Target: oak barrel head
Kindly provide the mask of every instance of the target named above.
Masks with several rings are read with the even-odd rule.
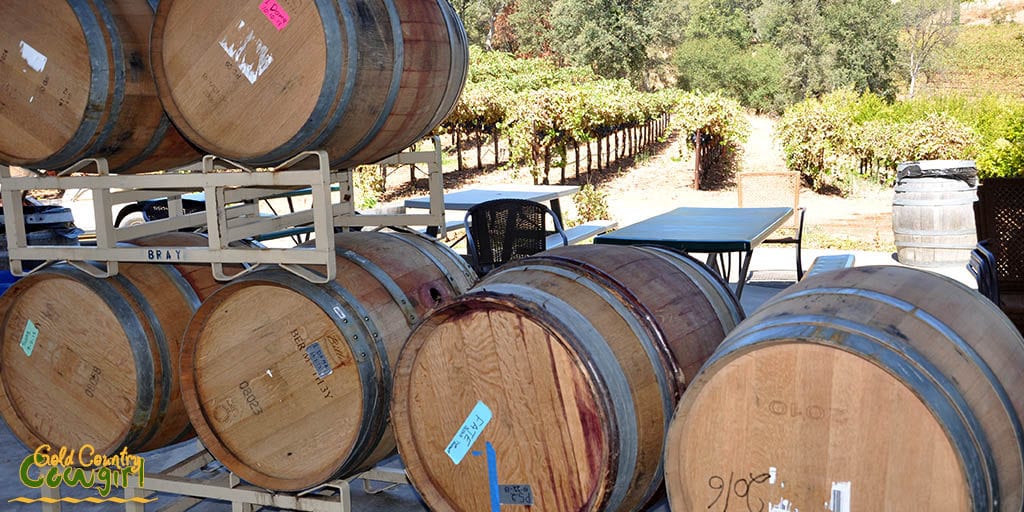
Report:
[[[308,295],[312,291],[292,288],[269,280],[230,285],[210,298],[197,313],[186,339],[182,359],[184,397],[198,434],[214,455],[243,478],[272,489],[301,489],[328,478],[341,467],[356,443],[363,421],[363,411],[373,406],[363,388],[366,374],[373,375],[374,363],[368,348],[361,345],[358,362],[336,320],[313,301],[326,298]]]
[[[464,29],[447,1],[387,0],[326,2],[321,0],[249,0],[227,4],[213,4],[196,0],[165,0],[159,5],[153,30],[152,60],[160,97],[169,115],[188,139],[208,152],[253,165],[275,165],[307,149],[326,149],[334,167],[348,167],[378,161],[411,145],[433,130],[454,106],[466,78],[468,55]]]
[[[89,43],[76,10],[68,2],[23,0],[13,0],[2,4],[0,20],[0,89],[4,97],[0,111],[0,159],[10,164],[23,164],[45,160],[70,142],[78,129],[87,108],[92,74],[89,58]]]
[[[401,454],[413,483],[431,509],[486,510],[491,504],[490,479],[501,479],[496,484],[529,486],[534,505],[547,510],[590,510],[607,500],[617,440],[608,411],[613,409],[609,392],[589,373],[576,348],[528,310],[515,308],[512,300],[466,298],[428,318],[411,337],[399,363],[393,416]],[[479,403],[493,416],[485,423],[479,410]]]
[[[41,444],[71,447],[89,443],[100,453],[109,454],[126,447],[132,452],[153,450],[191,437],[191,428],[180,397],[177,376],[180,339],[200,300],[175,267],[140,264],[122,264],[119,275],[101,280],[64,264],[37,271],[21,280],[0,298],[2,334],[0,349],[0,412],[20,440],[33,449]]]
[[[779,506],[783,499],[794,508],[838,506],[841,510],[1016,510],[1021,506],[1024,435],[1021,426],[1020,365],[1024,364],[1024,342],[1003,314],[974,291],[944,276],[894,266],[845,269],[808,278],[773,298],[733,331],[691,384],[677,410],[667,437],[666,482],[672,508],[721,510],[727,506]]]
[[[117,299],[112,288],[102,285],[98,292],[93,282],[57,273],[41,273],[21,279],[0,298],[0,307],[3,311],[3,336],[0,347],[0,378],[3,384],[0,411],[11,430],[26,446],[33,450],[40,445],[77,447],[87,443],[104,453],[116,451],[140,428],[138,415],[149,415],[153,409],[152,390],[139,389],[140,371],[152,376],[153,368],[137,368],[137,364],[149,356],[142,325],[125,304]]]
[[[316,109],[331,109],[338,88],[345,81],[342,59],[348,55],[348,39],[341,37],[343,28],[334,12],[321,12],[320,8],[333,10],[330,3],[310,0],[283,2],[206,2],[199,0],[160,1],[153,30],[153,64],[159,92],[165,109],[186,137],[208,152],[243,162],[270,153],[298,135],[304,135],[307,144],[311,129],[320,129],[321,125],[305,126]],[[262,9],[262,5],[273,5],[281,15]]]

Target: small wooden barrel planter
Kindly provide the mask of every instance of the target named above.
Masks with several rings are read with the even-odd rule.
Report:
[[[128,173],[161,170],[199,160],[199,154],[177,131],[165,115],[157,94],[149,63],[149,36],[154,17],[153,7],[145,0],[77,1],[51,0],[4,0],[0,5],[0,162],[36,169],[58,169],[67,167],[84,158],[107,157],[111,172]]]
[[[464,29],[452,6],[446,0],[385,0],[324,2],[316,0],[251,0],[224,2],[197,0],[162,0],[159,5],[152,37],[154,70],[163,105],[187,138],[208,152],[252,165],[273,165],[307,149],[327,149],[334,168],[375,162],[398,152],[430,133],[449,114],[462,90],[468,67],[468,45]]]
[[[32,450],[42,444],[76,448],[88,443],[100,454],[113,454],[126,447],[132,452],[149,451],[193,436],[179,391],[178,360],[180,340],[191,317],[203,298],[217,285],[208,267],[194,265],[120,264],[118,276],[100,280],[65,264],[45,268],[15,282],[0,298],[0,413],[17,438]],[[204,245],[206,240],[203,236],[177,233],[137,240],[138,245]]]
[[[975,511],[1020,510],[1024,499],[1024,441],[1020,411],[1024,410],[1024,341],[1005,316],[981,295],[946,277],[918,270],[892,266],[855,268],[814,275],[772,299],[734,330],[708,361],[679,404],[666,441],[666,485],[672,510],[817,510],[930,511]]]
[[[397,365],[392,413],[398,446],[412,482],[431,510],[489,511],[495,503],[533,505],[538,510],[637,510],[650,500],[662,483],[661,459],[664,435],[673,407],[689,379],[743,315],[731,292],[706,267],[687,256],[664,249],[593,245],[561,248],[504,266],[463,297],[426,318],[412,333]]]
[[[337,279],[326,285],[315,285],[283,270],[258,271],[228,284],[204,302],[187,329],[181,358],[183,395],[190,418],[202,442],[217,459],[243,479],[264,488],[289,491],[310,488],[334,478],[348,476],[394,453],[394,442],[388,419],[393,364],[411,329],[426,314],[469,289],[476,277],[460,256],[435,241],[414,234],[356,232],[336,235]]]

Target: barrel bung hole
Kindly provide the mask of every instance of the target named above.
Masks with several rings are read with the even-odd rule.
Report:
[[[443,297],[441,293],[438,289],[434,288],[430,288],[429,291],[430,296],[434,303],[434,304],[438,304],[442,301]]]

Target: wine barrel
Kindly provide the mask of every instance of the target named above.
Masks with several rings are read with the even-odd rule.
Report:
[[[13,283],[0,300],[0,413],[16,437],[32,449],[42,444],[76,448],[88,442],[101,454],[113,454],[126,447],[132,452],[149,451],[193,436],[180,394],[178,376],[179,342],[194,311],[216,283],[209,268],[196,265],[133,264],[121,263],[118,275],[101,280],[63,263],[37,271]],[[134,242],[140,245],[205,245],[205,236],[181,233],[151,236]]]
[[[930,174],[919,177],[905,177],[897,183],[893,204],[893,228],[898,260],[907,265],[925,267],[966,264],[977,241],[973,203],[977,201],[976,185],[972,179],[957,179]],[[975,172],[971,161],[926,161],[914,165],[951,166],[950,171],[967,169]],[[936,172],[942,169],[932,169]]]
[[[666,485],[672,510],[723,510],[728,506],[773,509],[784,501],[795,509],[858,510],[897,511],[907,510],[962,511],[1022,510],[1024,463],[1020,410],[1024,410],[1024,341],[1006,317],[980,294],[946,277],[916,269],[890,266],[845,269],[810,277],[767,302],[729,335],[682,397],[668,434],[666,452]]]
[[[232,282],[211,296],[198,310],[185,335],[181,361],[183,396],[194,426],[202,442],[219,461],[243,479],[264,488],[293,491],[313,487],[328,480],[349,475],[391,454],[395,449],[387,415],[390,394],[392,366],[413,325],[434,308],[444,304],[471,287],[476,277],[461,257],[432,239],[405,233],[350,232],[336,235],[337,279],[319,286],[281,270],[258,271]]]
[[[637,510],[651,499],[662,483],[661,463],[664,433],[681,390],[730,329],[742,319],[742,310],[725,284],[699,262],[682,254],[655,248],[592,245],[561,248],[502,266],[466,295],[428,317],[413,331],[398,360],[392,414],[398,446],[411,482],[432,510],[487,510],[498,497],[499,483],[509,485],[504,503],[535,506],[539,510]]]
[[[149,36],[154,17],[154,10],[146,0],[81,1],[47,0],[6,0],[0,3],[0,162],[36,169],[56,169],[67,167],[84,158],[106,157],[112,173],[128,173],[161,170],[199,160],[199,155],[171,124],[161,107],[149,65]]]
[[[189,140],[210,153],[253,165],[274,165],[304,150],[326,149],[335,168],[375,162],[398,152],[430,133],[451,112],[465,82],[468,65],[468,44],[462,23],[447,0],[286,0],[251,0],[213,3],[201,0],[164,0],[159,3],[152,39],[154,70],[160,96],[167,112]]]

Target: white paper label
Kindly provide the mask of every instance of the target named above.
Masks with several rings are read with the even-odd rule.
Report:
[[[228,35],[219,41],[220,45],[231,59],[235,62],[242,75],[252,84],[265,72],[274,59],[268,48],[260,39],[256,38],[254,30],[245,30],[245,23],[242,19],[237,27],[238,31],[234,38],[230,41]]]
[[[831,500],[828,508],[833,512],[850,512],[851,482],[833,482],[831,490]]]
[[[42,72],[47,62],[47,57],[33,48],[27,43],[23,41],[20,41],[19,45],[22,57],[27,63],[30,68],[37,72]]]

